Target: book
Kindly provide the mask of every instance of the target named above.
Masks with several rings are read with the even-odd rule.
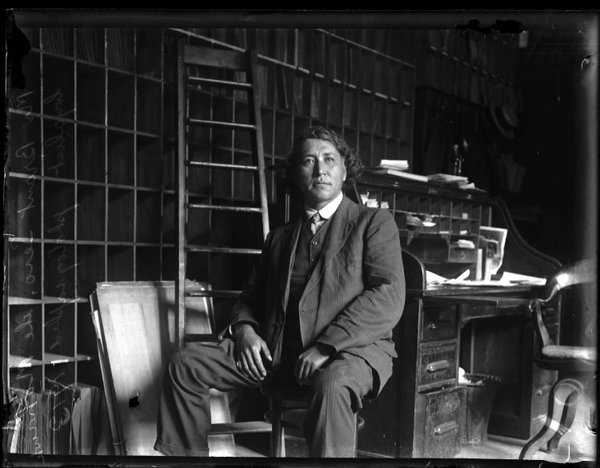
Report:
[[[407,160],[398,160],[382,159],[377,167],[378,168],[385,168],[401,170],[407,170],[409,169],[409,165]]]

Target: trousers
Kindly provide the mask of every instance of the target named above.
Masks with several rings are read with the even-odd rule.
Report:
[[[209,393],[210,387],[222,391],[230,391],[244,388],[259,387],[261,383],[247,377],[238,370],[235,364],[233,339],[227,338],[218,343],[191,343],[171,357],[165,369],[157,419],[157,437],[154,449],[168,456],[208,456],[208,431],[211,423]],[[316,372],[311,383],[306,389],[308,409],[305,416],[303,427],[310,457],[355,457],[356,428],[354,414],[362,408],[362,399],[374,390],[374,371],[364,359],[341,351]]]

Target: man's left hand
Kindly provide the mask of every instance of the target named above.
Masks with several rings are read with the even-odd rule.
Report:
[[[330,358],[330,353],[326,346],[319,343],[316,343],[301,354],[299,356],[294,369],[294,375],[297,381],[301,385],[309,385],[315,372],[325,364]]]

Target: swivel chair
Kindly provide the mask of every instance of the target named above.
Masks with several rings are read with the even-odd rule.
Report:
[[[549,277],[539,296],[531,300],[529,307],[531,312],[536,338],[534,353],[534,360],[541,368],[558,371],[559,378],[550,391],[546,420],[540,431],[530,439],[520,452],[519,459],[531,459],[545,443],[548,454],[557,448],[561,438],[572,426],[579,401],[584,391],[585,383],[595,379],[597,356],[597,347],[573,346],[560,345],[554,343],[544,322],[544,306],[555,300],[559,300],[559,296],[567,287],[579,284],[596,282],[596,261],[584,260],[561,268]]]

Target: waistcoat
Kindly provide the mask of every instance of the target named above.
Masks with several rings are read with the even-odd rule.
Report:
[[[292,371],[298,356],[303,351],[303,347],[300,329],[299,302],[309,277],[321,253],[330,223],[331,218],[325,222],[313,237],[307,222],[302,223],[301,229],[296,249],[294,263],[290,280],[290,288],[285,320],[281,364],[281,370]]]

